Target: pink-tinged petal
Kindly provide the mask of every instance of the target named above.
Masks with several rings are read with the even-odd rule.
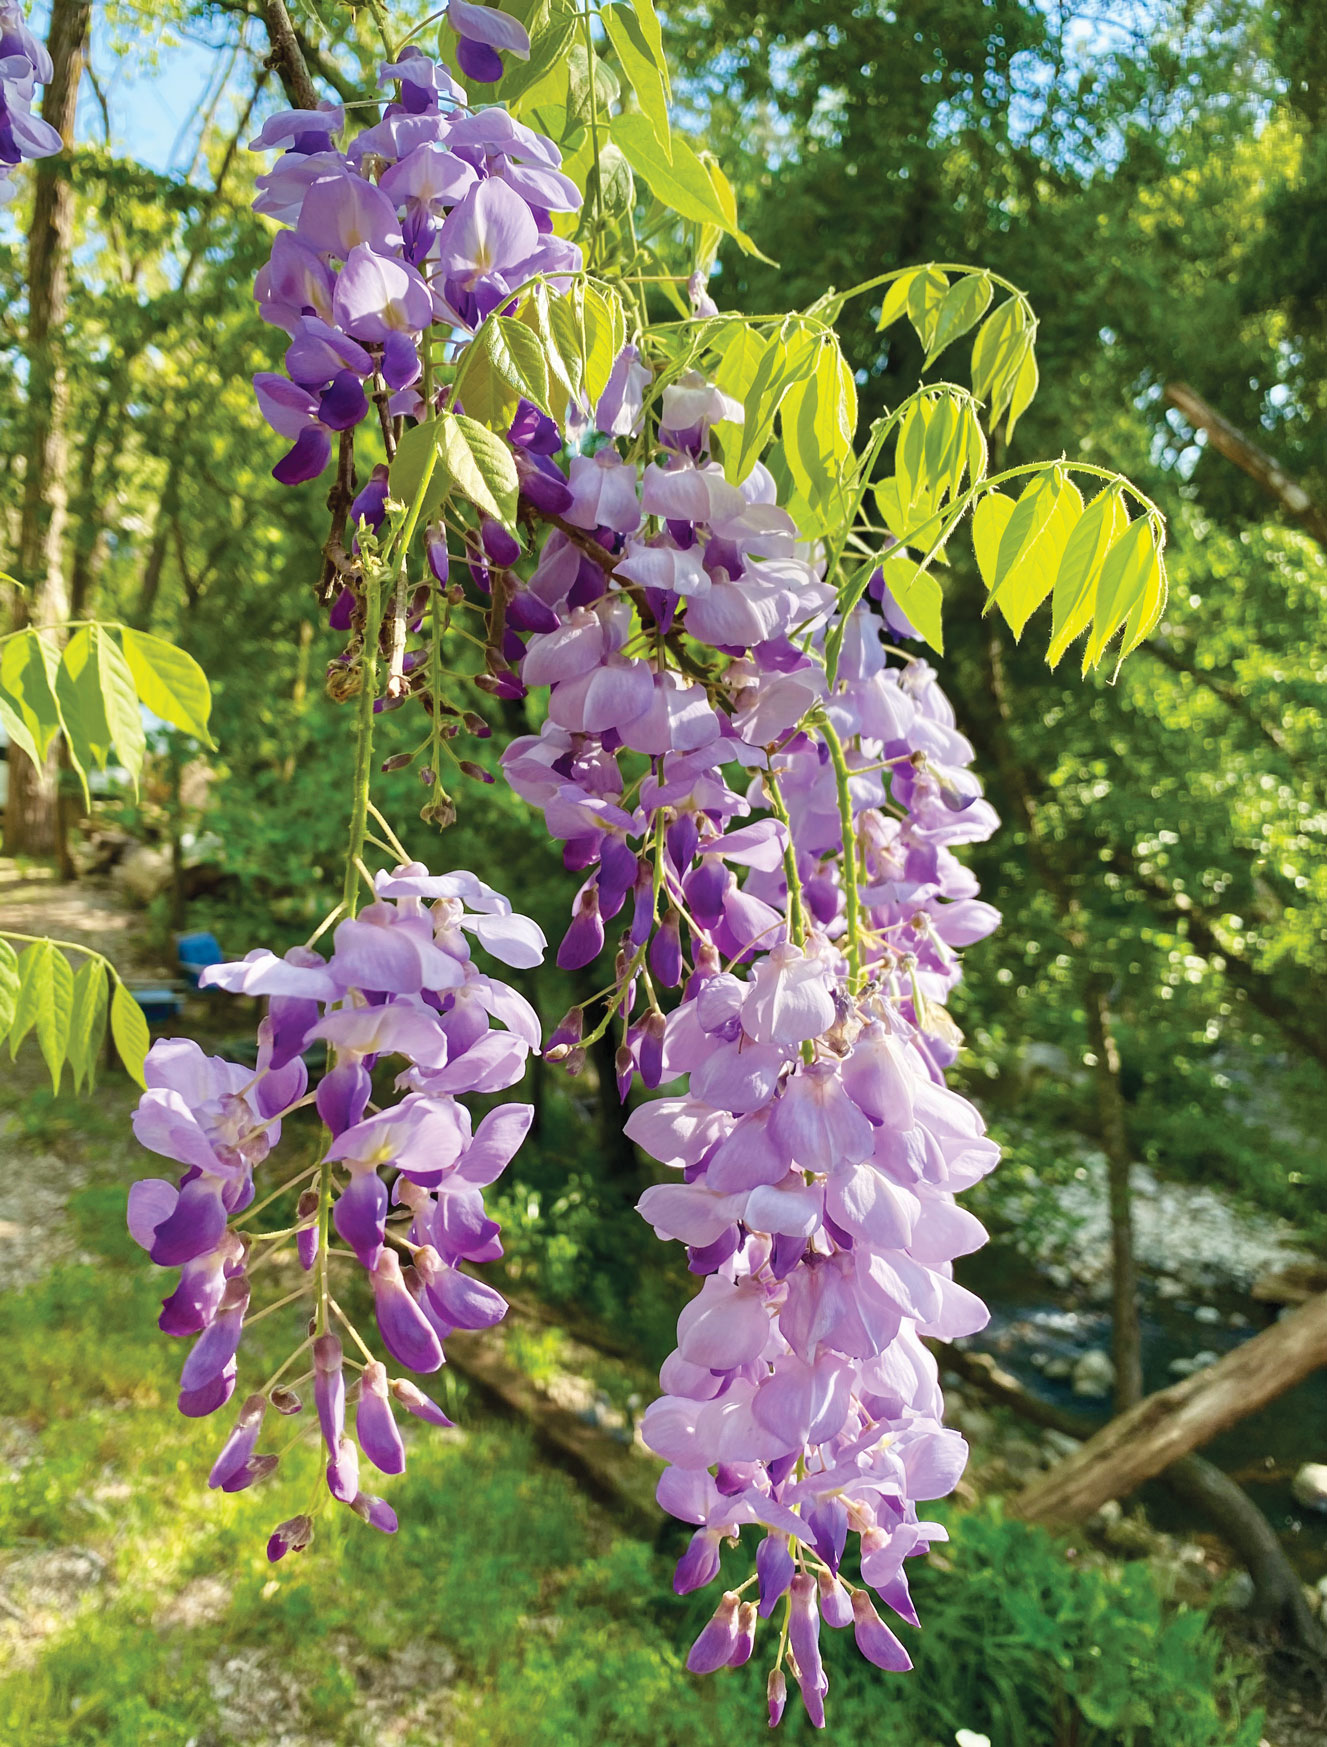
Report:
[[[890,1672],[906,1672],[912,1668],[912,1663],[905,1648],[879,1617],[865,1589],[857,1589],[852,1598],[855,1638],[858,1649],[869,1662]]]
[[[823,1175],[838,1167],[872,1156],[875,1132],[867,1118],[847,1096],[835,1064],[826,1062],[807,1065],[790,1077],[771,1115],[771,1133],[776,1143],[795,1164]]]
[[[730,830],[720,837],[700,845],[699,854],[716,855],[725,860],[752,867],[759,871],[769,873],[782,868],[787,832],[786,827],[778,820],[767,818]]]
[[[448,21],[459,36],[514,55],[521,59],[529,59],[531,45],[528,34],[521,24],[495,7],[472,3],[468,0],[449,0],[447,11]]]
[[[715,1275],[706,1279],[699,1294],[682,1310],[678,1325],[678,1350],[687,1362],[721,1371],[734,1370],[758,1358],[770,1338],[770,1319],[762,1289],[753,1283],[733,1284]]]
[[[839,1227],[877,1247],[890,1250],[909,1248],[920,1207],[917,1197],[909,1191],[896,1185],[867,1160],[842,1168],[832,1174],[826,1187],[826,1210]]]
[[[761,1110],[740,1119],[727,1137],[720,1144],[706,1166],[705,1181],[712,1189],[725,1194],[751,1190],[762,1185],[776,1184],[789,1174],[789,1161],[773,1144],[768,1131],[768,1110]]]
[[[690,1245],[702,1247],[717,1241],[741,1215],[745,1197],[738,1195],[719,1196],[698,1184],[656,1184],[644,1192],[637,1204],[637,1210],[654,1228],[660,1237],[676,1239]]]
[[[693,1075],[691,1085],[693,1094],[705,1102],[738,1115],[758,1109],[772,1098],[787,1057],[785,1051],[773,1045],[747,1044],[721,1045]]]
[[[514,968],[527,969],[542,964],[548,943],[541,929],[529,918],[518,915],[481,915],[462,918],[461,926],[474,934],[483,948],[501,962]]]
[[[859,1036],[841,1070],[844,1086],[852,1100],[872,1122],[898,1130],[910,1129],[915,1122],[913,1088],[920,1077],[908,1066],[906,1045],[888,1033],[879,1021],[872,1021]]]
[[[174,1210],[180,1192],[173,1183],[160,1179],[143,1179],[132,1184],[129,1191],[127,1209],[127,1223],[130,1234],[143,1249],[150,1250],[154,1241],[155,1228],[165,1222]]]
[[[758,1187],[746,1198],[743,1217],[750,1230],[792,1237],[808,1237],[822,1223],[824,1206],[824,1189],[821,1184],[806,1184],[798,1173],[793,1173],[778,1184]]]
[[[436,246],[441,270],[446,277],[468,281],[515,266],[532,254],[538,245],[539,235],[534,217],[525,201],[502,181],[492,178],[481,181],[449,214],[440,231]]]
[[[460,1161],[459,1173],[469,1182],[479,1187],[489,1186],[499,1176],[521,1145],[530,1128],[534,1113],[533,1106],[511,1103],[497,1107],[485,1115]]]

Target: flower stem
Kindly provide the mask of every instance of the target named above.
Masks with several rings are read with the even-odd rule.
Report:
[[[818,725],[828,747],[835,776],[843,845],[843,874],[846,900],[847,948],[850,993],[856,993],[861,974],[860,904],[857,869],[857,845],[848,771],[842,743],[831,723],[825,718]]]

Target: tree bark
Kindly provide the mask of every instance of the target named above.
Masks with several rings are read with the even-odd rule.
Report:
[[[15,607],[15,626],[49,627],[69,618],[62,548],[67,506],[67,391],[62,330],[66,318],[68,267],[73,231],[74,207],[67,157],[38,160],[33,169],[35,196],[28,246],[28,408],[27,455],[18,547],[18,577],[28,590]],[[15,746],[9,750],[9,793],[5,816],[5,846],[10,854],[49,855],[63,848],[58,795],[58,755],[56,747],[41,771]],[[90,28],[90,0],[53,0],[49,41],[54,73],[44,92],[41,116],[59,131],[68,151],[72,143],[78,89]]]
[[[1247,436],[1222,416],[1188,385],[1181,382],[1166,383],[1165,399],[1177,409],[1189,424],[1207,435],[1213,447],[1245,472],[1322,546],[1327,547],[1327,516],[1313,501],[1305,490],[1284,471],[1275,459],[1249,440]]]
[[[1066,1524],[1079,1522],[1110,1499],[1125,1495],[1225,1429],[1254,1413],[1327,1361],[1327,1297],[1325,1293],[1288,1315],[1205,1370],[1148,1397],[1104,1427],[1071,1456],[1025,1490],[1015,1502],[1015,1510],[1028,1520]]]
[[[1127,1129],[1125,1103],[1120,1084],[1120,1059],[1113,1029],[1106,978],[1090,970],[1081,979],[1088,1036],[1094,1058],[1094,1071],[1100,1129],[1107,1163],[1108,1195],[1112,1250],[1112,1355],[1115,1372],[1113,1399],[1116,1413],[1125,1411],[1143,1398],[1141,1330],[1137,1304],[1138,1278],[1133,1236],[1131,1180],[1132,1158]]]
[[[1298,1578],[1276,1534],[1258,1506],[1237,1482],[1204,1458],[1192,1454],[1179,1459],[1157,1477],[1179,1500],[1202,1513],[1248,1572],[1254,1588],[1252,1614],[1286,1633],[1293,1642],[1317,1657],[1327,1653],[1327,1636],[1312,1615]],[[946,1348],[940,1362],[990,1399],[1028,1421],[1086,1441],[1096,1427],[1089,1416],[1060,1408],[1027,1390],[990,1355]]]
[[[1142,1397],[1141,1340],[1132,1216],[1132,1159],[1127,1130],[1125,1102],[1120,1084],[1120,1063],[1111,1023],[1107,978],[1089,962],[1090,946],[1081,906],[1073,886],[1042,833],[1030,778],[1018,756],[1010,723],[999,634],[991,619],[982,640],[983,663],[993,714],[992,745],[998,767],[1026,839],[1030,864],[1058,910],[1076,968],[1088,1037],[1094,1056],[1099,1125],[1108,1171],[1108,1200],[1112,1245],[1112,1356],[1115,1372],[1114,1399],[1117,1412],[1123,1412]]]

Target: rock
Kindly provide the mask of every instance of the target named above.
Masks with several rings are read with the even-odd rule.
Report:
[[[1194,1320],[1199,1323],[1207,1325],[1220,1325],[1222,1321],[1222,1314],[1216,1307],[1209,1305],[1201,1305],[1194,1311]]]
[[[1327,1512],[1327,1463],[1310,1463],[1302,1466],[1295,1475],[1291,1487],[1292,1495],[1301,1506]]]
[[[1225,1589],[1223,1598],[1225,1606],[1233,1610],[1242,1611],[1251,1606],[1255,1597],[1255,1587],[1252,1579],[1247,1571],[1240,1570],[1233,1573]]]
[[[1075,1395],[1092,1398],[1107,1397],[1113,1388],[1115,1380],[1114,1366],[1109,1354],[1099,1349],[1092,1349],[1082,1355],[1073,1367],[1072,1374],[1073,1391]]]
[[[1049,1429],[1042,1434],[1042,1443],[1059,1457],[1066,1457],[1075,1453],[1081,1446],[1081,1440],[1056,1429]]]
[[[111,883],[140,904],[146,905],[167,888],[171,878],[170,858],[166,851],[141,845],[131,850],[116,864],[111,875]]]

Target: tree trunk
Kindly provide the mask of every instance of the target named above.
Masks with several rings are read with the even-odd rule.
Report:
[[[68,262],[72,241],[74,209],[67,159],[54,156],[34,165],[35,195],[28,250],[29,311],[27,345],[29,384],[27,456],[18,547],[18,574],[28,591],[15,610],[16,625],[52,626],[69,618],[62,549],[66,513],[67,399],[62,330],[66,315]],[[55,748],[41,771],[13,745],[9,751],[10,788],[5,817],[5,846],[11,854],[49,855],[63,849],[58,793],[58,755]],[[71,147],[78,89],[91,20],[89,0],[53,0],[49,45],[54,71],[43,97],[41,113]]]
[[[1141,1331],[1137,1301],[1138,1279],[1134,1249],[1132,1211],[1132,1158],[1126,1124],[1125,1102],[1120,1085],[1120,1061],[1113,1030],[1105,977],[1090,971],[1082,977],[1087,1034],[1095,1060],[1094,1072],[1100,1127],[1107,1163],[1109,1211],[1112,1247],[1112,1354],[1115,1372],[1114,1403],[1116,1413],[1124,1412],[1142,1399]]]
[[[1021,1493],[1014,1507],[1027,1520],[1069,1524],[1082,1520],[1112,1498],[1125,1495],[1231,1425],[1255,1413],[1327,1361],[1327,1295],[1322,1295],[1285,1317],[1208,1368],[1167,1389],[1147,1397],[1107,1425],[1077,1451]]]

